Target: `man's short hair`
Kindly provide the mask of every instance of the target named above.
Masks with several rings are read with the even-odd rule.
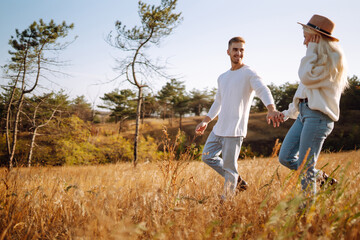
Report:
[[[245,40],[241,37],[234,37],[230,39],[228,43],[228,47],[230,48],[231,44],[235,42],[236,43],[237,43],[241,42],[245,44]]]

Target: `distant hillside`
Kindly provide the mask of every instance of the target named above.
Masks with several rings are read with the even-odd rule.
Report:
[[[266,113],[254,113],[250,115],[248,127],[248,133],[243,144],[244,147],[250,146],[253,152],[260,156],[269,156],[272,152],[276,139],[283,140],[287,132],[295,120],[288,120],[278,128],[274,128],[272,125],[268,125],[266,121]],[[353,150],[360,147],[360,111],[355,110],[342,113],[339,121],[335,123],[335,128],[324,144],[323,150],[337,151],[342,150]],[[141,128],[141,134],[148,135],[160,140],[163,135],[162,129],[165,125],[169,134],[173,136],[177,134],[179,127],[179,119],[176,118],[171,121],[170,119],[145,119]],[[182,123],[182,129],[188,137],[188,142],[194,142],[200,145],[204,144],[216,121],[211,122],[208,128],[203,136],[195,136],[194,130],[196,125],[204,118],[202,117],[191,117],[183,118]],[[128,138],[133,138],[134,126],[134,121],[129,121],[125,124],[124,131],[121,133]],[[118,125],[112,124],[101,124],[101,128],[106,130],[115,132],[118,131]]]

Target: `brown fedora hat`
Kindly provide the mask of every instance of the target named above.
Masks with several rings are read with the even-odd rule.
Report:
[[[306,25],[298,22],[298,24],[300,24],[305,27],[308,27],[326,36],[334,41],[339,41],[338,39],[332,36],[332,32],[336,24],[329,19],[323,16],[317,15],[313,15],[312,17]]]

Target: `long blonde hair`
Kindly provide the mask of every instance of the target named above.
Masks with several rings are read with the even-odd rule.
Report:
[[[326,71],[335,71],[336,73],[334,79],[329,79],[338,85],[342,91],[348,86],[347,73],[347,65],[345,57],[343,52],[340,46],[337,42],[333,41],[329,38],[315,31],[308,27],[303,27],[304,31],[312,34],[321,35],[317,50],[318,58],[315,63],[315,65],[326,65]]]

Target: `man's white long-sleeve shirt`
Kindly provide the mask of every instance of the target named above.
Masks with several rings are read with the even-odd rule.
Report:
[[[218,88],[214,103],[212,105],[207,115],[212,120],[218,115],[218,120],[213,129],[215,135],[226,137],[236,137],[241,136],[246,137],[250,108],[255,93],[261,99],[266,107],[270,104],[274,104],[274,101],[270,91],[257,74],[257,73],[248,66],[244,65],[240,69],[232,71],[230,70],[220,75],[218,79]]]

